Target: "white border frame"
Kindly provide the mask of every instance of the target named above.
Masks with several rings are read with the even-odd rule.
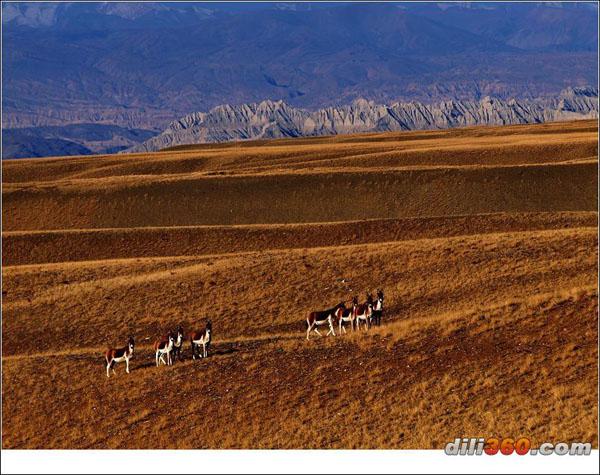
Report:
[[[593,450],[591,456],[546,456],[516,455],[448,456],[441,450],[109,450],[2,450],[1,473],[164,473],[266,473],[461,473],[598,473],[599,459],[599,450]],[[289,2],[279,2],[275,0],[205,0],[204,3],[243,3],[247,1],[255,3],[425,3],[421,0],[390,1],[378,0],[300,0]],[[33,0],[26,2],[15,0],[3,0],[3,3],[100,3],[96,0]],[[534,0],[477,0],[472,3],[539,3]],[[122,3],[139,3],[139,0],[123,0]],[[177,0],[166,0],[160,3],[177,3]],[[456,0],[450,0],[442,3],[463,3]],[[596,3],[595,1],[583,0],[578,3]]]

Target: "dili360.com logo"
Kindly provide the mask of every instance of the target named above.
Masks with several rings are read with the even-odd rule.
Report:
[[[530,439],[526,437],[521,437],[517,439],[507,438],[488,437],[490,438],[457,438],[453,441],[448,443],[444,450],[447,455],[495,455],[499,453],[505,455],[510,455],[514,454],[521,455],[549,455],[553,454],[560,455],[590,455],[592,448],[591,443],[574,442],[569,443],[563,442],[559,442],[555,444],[550,442],[545,442],[536,448],[532,448]]]

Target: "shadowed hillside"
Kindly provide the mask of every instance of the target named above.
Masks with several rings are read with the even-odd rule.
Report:
[[[269,223],[319,222],[525,211],[591,211],[596,209],[597,183],[596,175],[597,133],[588,121],[568,124],[545,125],[538,134],[535,126],[481,129],[462,129],[444,132],[384,134],[309,140],[265,143],[247,146],[198,147],[143,156],[22,161],[4,165],[4,230],[64,229]]]

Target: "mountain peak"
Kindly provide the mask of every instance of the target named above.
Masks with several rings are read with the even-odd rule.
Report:
[[[282,99],[274,101],[269,99],[261,101],[258,105],[258,108],[262,110],[272,110],[280,108],[285,108],[287,105]]]
[[[370,101],[366,99],[363,97],[358,97],[352,101],[352,105],[357,107],[360,108],[365,108],[372,107],[375,105],[374,101]]]

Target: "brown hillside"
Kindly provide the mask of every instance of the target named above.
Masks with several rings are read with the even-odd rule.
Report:
[[[515,231],[576,228],[597,226],[597,212],[551,212],[547,213],[504,213],[477,215],[356,221],[352,222],[267,225],[163,227],[122,228],[44,231],[17,231],[4,233],[4,265],[10,265],[125,258],[218,254],[275,249],[314,247],[408,240]]]
[[[3,448],[440,448],[458,436],[530,437],[535,445],[543,441],[590,441],[597,448],[598,330],[597,125],[590,121],[532,126],[477,128],[185,147],[153,154],[9,161],[3,163],[2,376]],[[383,287],[387,303],[381,328],[334,337],[305,339],[307,313]],[[182,363],[156,369],[150,349],[154,339],[181,324],[187,331],[200,328],[208,317],[214,322],[214,340],[208,360],[191,361],[187,342]],[[108,345],[124,345],[128,335],[135,336],[136,349],[129,376],[119,363],[116,376],[107,379],[102,354]]]

